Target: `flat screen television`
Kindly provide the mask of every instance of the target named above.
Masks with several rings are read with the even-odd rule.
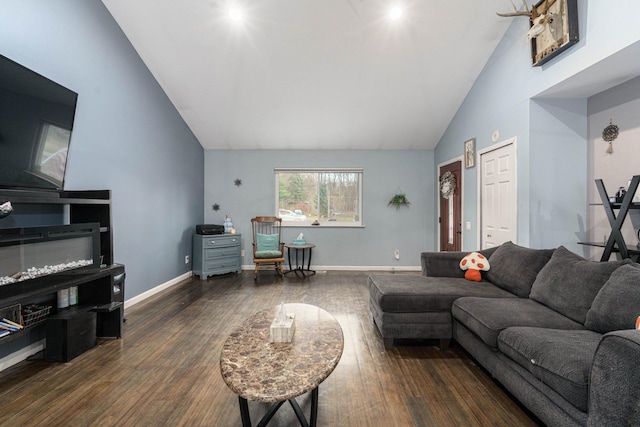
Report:
[[[69,148],[73,126],[78,94],[51,80],[5,57],[0,54],[0,189],[13,189],[59,191],[63,190]]]

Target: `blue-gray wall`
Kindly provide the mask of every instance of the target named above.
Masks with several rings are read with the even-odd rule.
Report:
[[[194,224],[202,222],[203,216],[204,170],[203,149],[177,112],[100,0],[3,0],[0,6],[0,53],[21,64],[79,93],[65,186],[66,190],[112,189],[112,211],[115,261],[127,265],[126,299],[128,299],[190,271],[192,266],[184,264],[184,256],[191,254],[191,236]]]
[[[433,233],[434,215],[432,207],[435,195],[433,151],[426,150],[247,150],[205,150],[205,221],[221,224],[226,214],[230,216],[237,231],[243,235],[244,265],[251,265],[251,218],[258,215],[273,215],[275,211],[275,181],[274,168],[297,167],[321,168],[342,167],[363,168],[363,228],[301,227],[287,228],[283,235],[288,242],[302,232],[307,240],[317,245],[313,252],[312,264],[317,266],[349,268],[353,267],[414,268],[420,265],[419,252],[434,249],[435,238]],[[386,205],[399,187],[407,196],[412,205],[398,209]],[[395,248],[400,250],[400,260],[393,258]],[[221,206],[216,213],[210,207],[215,203]],[[240,187],[234,185],[235,178],[243,180]]]
[[[580,0],[579,7],[580,42],[541,67],[531,67],[530,46],[526,43],[527,19],[515,18],[441,139],[435,151],[435,164],[444,163],[462,154],[463,142],[475,136],[478,152],[494,144],[491,138],[494,129],[500,132],[500,142],[516,136],[517,159],[518,244],[534,247],[552,247],[563,245],[577,252],[583,251],[577,242],[584,239],[587,207],[587,126],[587,97],[610,87],[610,74],[625,75],[625,70],[616,65],[637,67],[637,59],[624,52],[635,51],[640,44],[640,28],[636,21],[640,13],[640,1],[618,0],[609,2]],[[463,249],[472,251],[478,247],[478,166],[464,173],[464,205],[463,220],[472,222],[472,231],[463,234]],[[585,85],[572,93],[567,87],[580,87],[579,81],[595,75],[598,68],[603,87]],[[613,57],[620,61],[615,65],[604,65]]]

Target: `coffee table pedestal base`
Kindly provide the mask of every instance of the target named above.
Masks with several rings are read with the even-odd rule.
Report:
[[[302,427],[315,427],[316,425],[318,405],[318,388],[316,387],[311,392],[311,412],[309,421],[307,421],[303,412],[295,398],[288,399]],[[247,399],[239,397],[239,402],[242,424],[243,427],[251,427],[251,422],[249,412]],[[281,401],[272,404],[267,412],[256,426],[258,427],[265,427],[278,410],[286,401]]]

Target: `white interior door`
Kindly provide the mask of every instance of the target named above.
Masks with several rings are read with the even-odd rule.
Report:
[[[515,144],[515,139],[493,149],[491,148],[480,154],[481,180],[480,184],[481,226],[481,249],[497,246],[507,241],[517,242],[517,198]]]

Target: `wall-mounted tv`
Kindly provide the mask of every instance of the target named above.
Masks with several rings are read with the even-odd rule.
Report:
[[[0,54],[0,188],[58,191],[63,189],[68,154],[78,94],[5,57]]]

